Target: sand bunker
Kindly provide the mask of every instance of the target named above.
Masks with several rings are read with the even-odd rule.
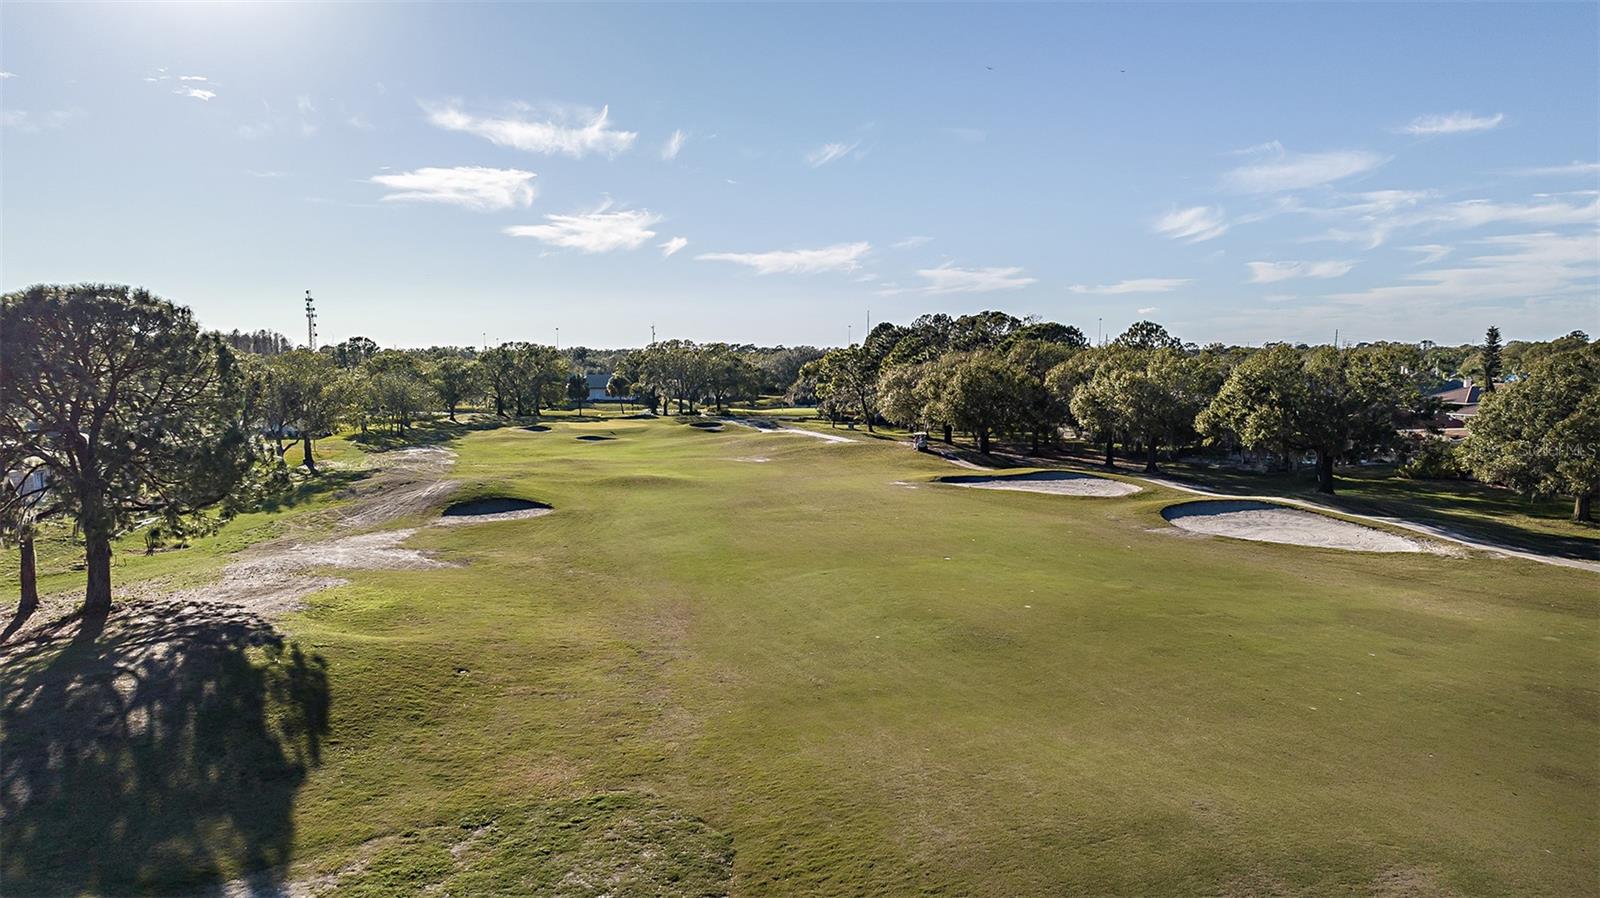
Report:
[[[454,503],[445,509],[438,523],[442,525],[452,525],[523,519],[541,516],[554,511],[550,505],[529,500],[509,497],[492,497]]]
[[[710,431],[717,431],[721,429],[721,422],[711,421],[694,421],[689,423],[689,426]]]
[[[1009,490],[1079,496],[1106,497],[1125,496],[1139,491],[1139,487],[1122,481],[1065,471],[1052,471],[1008,476],[959,476],[942,478],[939,482],[972,488]]]
[[[456,523],[487,523],[493,520],[517,520],[549,514],[556,510],[546,504],[526,499],[515,499],[508,496],[494,496],[486,499],[472,499],[446,507],[437,523],[452,525]]]
[[[1447,548],[1431,542],[1414,539],[1317,513],[1269,503],[1240,500],[1191,502],[1167,507],[1162,513],[1167,521],[1178,528],[1204,534],[1256,541],[1367,552],[1425,552],[1448,554]]]
[[[590,442],[594,442],[615,440],[616,438],[612,436],[600,435],[594,435],[582,435],[575,438],[580,441]]]
[[[757,430],[764,433],[786,433],[812,437],[832,443],[853,443],[858,441],[846,437],[795,427],[780,426],[777,422],[765,419],[730,419],[725,419],[732,423]]]

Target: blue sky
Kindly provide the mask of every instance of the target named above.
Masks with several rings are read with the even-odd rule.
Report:
[[[1114,332],[1145,316],[1196,342],[1345,339],[1476,340],[1493,323],[1511,340],[1600,328],[1600,17],[1595,4],[876,6],[199,4],[18,5],[0,7],[1,285],[88,280],[140,283],[193,308],[208,327],[273,328],[303,340],[302,291],[318,297],[324,341],[360,333],[391,346],[529,339],[596,346],[642,345],[650,336],[837,345],[866,322],[997,308]]]

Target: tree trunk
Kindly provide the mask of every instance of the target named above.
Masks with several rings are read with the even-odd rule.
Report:
[[[313,454],[313,443],[309,434],[303,434],[304,460],[304,464],[307,469],[313,476],[319,473],[315,465]]]
[[[949,424],[943,424],[943,442],[947,444],[953,444],[953,427]]]
[[[275,435],[276,448],[277,456],[281,459],[285,454],[287,448],[283,441],[281,427]]]
[[[1105,443],[1105,460],[1104,465],[1109,469],[1115,467],[1114,444],[1113,437],[1107,436]]]
[[[32,614],[37,608],[39,603],[36,579],[36,558],[33,535],[26,531],[19,540],[20,556],[19,574],[20,586],[20,598],[17,614],[18,619],[24,619]]]
[[[1319,448],[1316,452],[1317,491],[1330,495],[1334,494],[1333,461],[1333,454]]]
[[[1040,428],[1036,427],[1032,430],[1031,450],[1029,454],[1036,456],[1039,454],[1041,445],[1040,432]]]
[[[102,615],[110,612],[112,600],[111,568],[112,552],[109,534],[92,533],[86,535],[86,559],[87,577],[84,610],[89,615]]]
[[[1147,456],[1146,464],[1144,469],[1145,473],[1159,473],[1157,462],[1158,454],[1158,444],[1153,440],[1148,440],[1146,444]]]
[[[986,455],[990,453],[990,434],[988,428],[979,428],[976,434],[978,439],[979,452]]]
[[[1574,507],[1572,521],[1580,523],[1591,521],[1591,506],[1592,496],[1588,494],[1579,495],[1574,498]]]

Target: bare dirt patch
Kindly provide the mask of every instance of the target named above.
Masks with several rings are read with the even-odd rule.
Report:
[[[1129,495],[1140,491],[1139,487],[1125,482],[1091,475],[1062,471],[1051,471],[1007,476],[961,476],[941,478],[938,482],[971,488],[1005,490],[1094,497],[1116,497]]]
[[[1240,539],[1352,551],[1391,553],[1403,552],[1449,554],[1448,550],[1436,543],[1414,539],[1312,512],[1264,502],[1241,500],[1185,502],[1164,509],[1162,515],[1173,526],[1202,534]]]

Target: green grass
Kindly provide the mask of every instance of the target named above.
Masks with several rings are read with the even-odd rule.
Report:
[[[257,649],[210,680],[244,692],[225,707],[256,707],[220,756],[192,738],[139,746],[120,762],[171,765],[154,783],[103,777],[5,829],[4,893],[156,891],[292,858],[292,878],[332,874],[349,894],[529,894],[1366,895],[1370,894],[1579,895],[1600,891],[1600,617],[1593,574],[1517,560],[1356,554],[1178,535],[1158,513],[1186,495],[1155,488],[1122,500],[966,490],[926,482],[955,469],[885,440],[835,446],[808,438],[589,416],[553,416],[542,433],[513,428],[464,433],[455,474],[469,493],[515,495],[551,503],[556,513],[532,520],[421,530],[409,541],[461,566],[431,570],[358,572],[281,624],[293,640],[274,656]],[[50,867],[32,834],[50,834],[61,858],[160,836],[157,860],[106,865],[94,878]],[[6,678],[41,684],[105,671],[112,650],[14,660]],[[254,815],[207,785],[261,759],[285,771]],[[8,696],[4,757],[45,751],[56,734]],[[193,549],[126,563],[209,569],[245,539],[228,531]],[[307,665],[326,681],[321,700],[300,671]],[[217,710],[194,692],[191,720]]]

